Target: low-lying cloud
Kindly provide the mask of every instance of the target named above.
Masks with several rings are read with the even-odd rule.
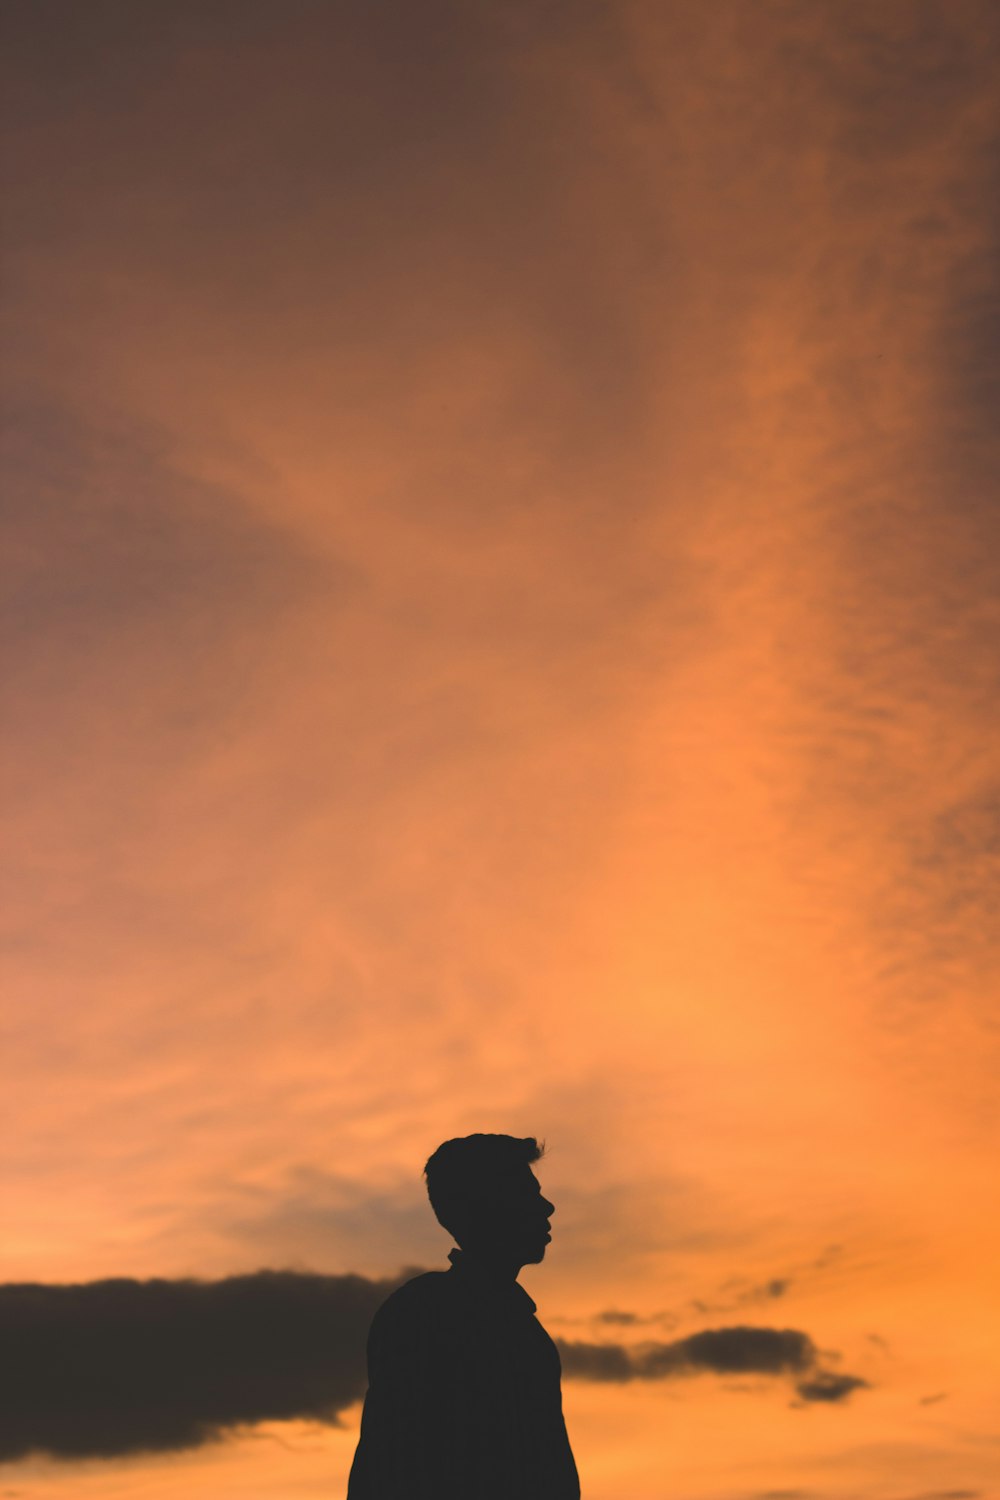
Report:
[[[232,1426],[307,1416],[335,1424],[338,1413],[363,1397],[366,1388],[365,1341],[373,1312],[398,1282],[263,1270],[214,1282],[116,1279],[66,1286],[29,1284],[0,1286],[0,1344],[5,1352],[0,1383],[0,1461],[18,1460],[37,1450],[62,1458],[102,1457],[197,1447]]]
[[[38,1451],[63,1459],[107,1457],[197,1447],[237,1427],[264,1421],[306,1418],[337,1425],[341,1412],[362,1399],[366,1389],[365,1345],[372,1314],[395,1287],[420,1271],[410,1266],[394,1279],[267,1270],[217,1281],[115,1279],[76,1285],[13,1284],[0,1287],[0,1346],[6,1351],[0,1381],[0,1461],[16,1461]],[[704,1372],[796,1376],[799,1396],[805,1401],[839,1401],[866,1381],[820,1369],[815,1346],[806,1334],[790,1329],[733,1327],[705,1330],[673,1342],[629,1346],[558,1341],[566,1377],[614,1383],[688,1376]]]
[[[671,1342],[647,1342],[631,1347],[619,1344],[559,1343],[564,1373],[569,1377],[606,1381],[652,1380],[710,1372],[721,1374],[754,1374],[795,1377],[797,1395],[805,1402],[838,1402],[869,1383],[860,1377],[821,1368],[818,1351],[808,1335],[798,1330],[739,1325],[705,1330]]]

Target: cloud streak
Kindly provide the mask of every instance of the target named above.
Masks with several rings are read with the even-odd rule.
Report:
[[[372,1314],[394,1288],[419,1271],[410,1268],[392,1280],[268,1270],[218,1281],[113,1279],[76,1285],[13,1284],[0,1287],[0,1337],[5,1355],[0,1390],[0,1461],[15,1461],[41,1451],[63,1460],[196,1448],[240,1426],[302,1417],[338,1426],[340,1414],[363,1398],[366,1387],[365,1345]],[[738,1326],[705,1330],[670,1343],[649,1342],[636,1346],[558,1341],[566,1378],[615,1384],[688,1377],[701,1373],[792,1376],[804,1401],[839,1401],[868,1382],[820,1369],[813,1340],[798,1330]]]
[[[619,1383],[634,1380],[657,1380],[709,1372],[719,1374],[754,1374],[795,1377],[797,1394],[805,1402],[838,1402],[869,1384],[864,1378],[821,1369],[818,1351],[809,1336],[799,1330],[739,1325],[704,1330],[671,1342],[648,1342],[632,1347],[614,1343],[598,1344],[560,1341],[559,1346],[566,1376]]]
[[[284,1271],[264,1271],[214,1282],[116,1279],[72,1286],[10,1285],[0,1288],[0,1325],[4,1354],[0,1416],[0,1459],[11,1462],[38,1450],[65,1459],[193,1448],[241,1424],[304,1417],[336,1423],[338,1413],[363,1397],[365,1388],[365,1340],[372,1313],[397,1283],[373,1281],[360,1276],[323,1276]]]

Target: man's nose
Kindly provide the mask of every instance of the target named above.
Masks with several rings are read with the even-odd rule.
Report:
[[[555,1212],[555,1208],[553,1204],[547,1200],[543,1200],[542,1205],[541,1205],[546,1215],[550,1216]]]

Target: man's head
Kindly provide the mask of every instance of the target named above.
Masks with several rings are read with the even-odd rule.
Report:
[[[433,1154],[424,1167],[430,1201],[437,1218],[464,1250],[522,1264],[543,1260],[554,1205],[544,1197],[530,1166],[545,1153],[534,1138],[520,1139],[505,1135],[476,1134],[446,1141]]]

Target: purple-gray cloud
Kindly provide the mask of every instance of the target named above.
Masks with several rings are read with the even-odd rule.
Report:
[[[671,1342],[647,1342],[630,1348],[622,1345],[559,1341],[565,1374],[584,1379],[617,1382],[652,1380],[710,1372],[721,1374],[754,1373],[795,1378],[797,1395],[805,1402],[841,1402],[854,1390],[867,1387],[868,1382],[859,1377],[821,1369],[818,1350],[807,1334],[797,1330],[739,1325],[705,1330]]]
[[[5,1354],[0,1380],[0,1461],[15,1461],[39,1451],[66,1459],[194,1448],[244,1424],[304,1417],[336,1425],[340,1412],[363,1398],[366,1389],[365,1344],[370,1317],[399,1282],[420,1272],[412,1267],[389,1280],[268,1270],[213,1282],[116,1279],[76,1285],[0,1285],[0,1340]],[[813,1340],[797,1330],[736,1327],[705,1330],[673,1343],[649,1342],[636,1347],[557,1341],[566,1378],[615,1383],[685,1377],[705,1372],[792,1376],[803,1401],[838,1401],[867,1382],[821,1370]]]

